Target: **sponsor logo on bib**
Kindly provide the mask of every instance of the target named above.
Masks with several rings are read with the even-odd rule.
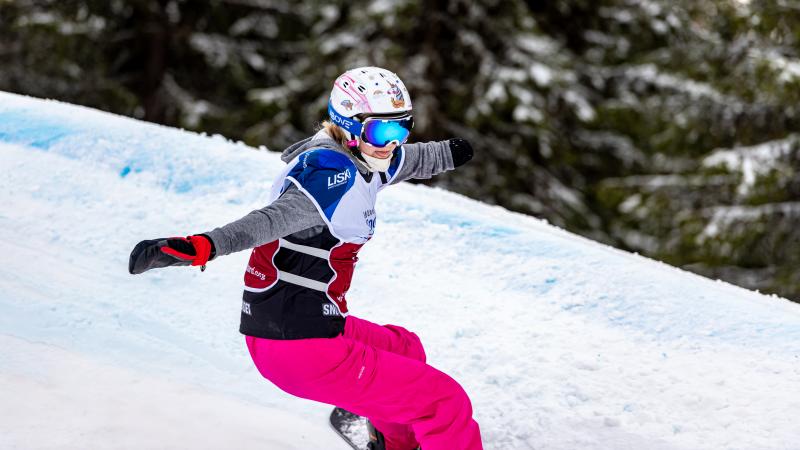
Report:
[[[327,184],[328,189],[330,189],[347,183],[347,182],[352,176],[350,171],[348,168],[344,171],[328,177]]]

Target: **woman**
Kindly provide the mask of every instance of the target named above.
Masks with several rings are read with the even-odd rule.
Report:
[[[347,294],[359,250],[375,232],[375,197],[381,189],[409,178],[427,178],[466,163],[472,156],[472,147],[463,139],[405,145],[413,125],[409,92],[394,73],[372,66],[347,71],[335,81],[328,107],[330,118],[316,134],[287,148],[281,157],[288,165],[273,184],[270,204],[228,225],[185,238],[169,238],[141,241],[131,253],[129,272],[134,273],[174,265],[201,265],[216,257],[253,248],[245,278],[240,329],[256,367],[263,376],[291,395],[339,406],[367,418],[378,431],[369,448],[392,450],[469,450],[482,448],[478,424],[473,420],[470,401],[462,388],[450,377],[425,363],[425,352],[416,334],[392,325],[381,326],[348,314]]]

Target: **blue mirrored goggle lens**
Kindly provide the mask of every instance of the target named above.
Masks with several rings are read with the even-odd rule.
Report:
[[[395,140],[399,144],[403,144],[408,138],[413,125],[413,119],[409,117],[401,119],[386,119],[388,120],[375,119],[367,121],[364,125],[362,133],[364,139],[373,146],[382,147]]]

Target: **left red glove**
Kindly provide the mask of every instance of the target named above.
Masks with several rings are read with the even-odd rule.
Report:
[[[142,241],[134,247],[129,260],[129,273],[134,274],[139,274],[151,269],[172,266],[204,266],[208,260],[215,256],[215,249],[213,243],[205,235],[193,235],[185,238],[181,237],[162,238]]]
[[[191,261],[191,266],[201,266],[206,264],[211,257],[212,245],[209,239],[202,235],[193,235],[185,238],[179,237],[167,239],[167,245],[160,248],[162,252],[180,259]]]

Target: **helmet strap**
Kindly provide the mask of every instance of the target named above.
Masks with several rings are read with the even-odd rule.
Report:
[[[358,148],[359,144],[358,139],[353,133],[348,131],[349,137],[350,138],[346,141],[346,145],[350,151],[354,153],[358,152]]]
[[[350,139],[346,143],[347,148],[354,157],[363,163],[366,168],[369,169],[369,166],[358,147],[359,147],[359,142],[355,135],[350,133]]]
[[[347,145],[352,154],[359,160],[364,163],[365,167],[372,172],[385,172],[391,163],[392,157],[382,159],[371,157],[362,153],[358,148],[358,140],[351,132],[350,134],[351,139],[347,141]]]

